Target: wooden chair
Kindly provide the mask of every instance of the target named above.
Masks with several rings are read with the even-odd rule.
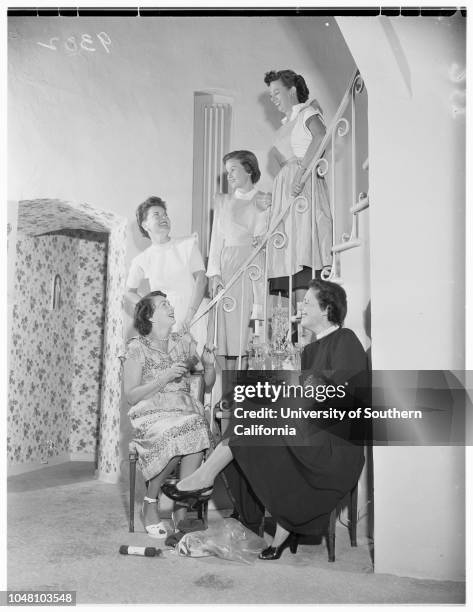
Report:
[[[348,525],[351,547],[357,547],[357,514],[358,492],[358,484],[349,492],[348,515]],[[328,553],[328,562],[335,562],[335,533],[336,523],[340,508],[338,505],[331,513],[326,538]]]
[[[351,547],[357,547],[357,516],[358,494],[358,484],[349,492],[348,515],[348,525]],[[335,562],[335,551],[336,523],[341,507],[341,503],[331,512],[325,536],[328,554],[328,562]],[[212,423],[214,419],[220,424],[220,429],[223,434],[228,424],[224,422],[230,419],[231,410],[227,408],[225,400],[219,402],[212,408],[211,417]],[[260,529],[260,535],[262,536],[264,532],[264,516]],[[233,498],[226,484],[230,499]]]
[[[134,517],[135,495],[136,471],[136,465],[138,458],[138,454],[135,443],[132,439],[128,446],[129,468],[129,532],[134,532]],[[191,394],[203,404],[205,385],[202,371],[191,374]],[[203,520],[206,525],[207,519],[208,502],[199,506],[198,511],[198,518]],[[168,477],[167,481],[175,482],[179,478],[173,473]]]

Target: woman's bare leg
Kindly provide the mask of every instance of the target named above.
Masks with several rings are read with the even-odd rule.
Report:
[[[190,475],[180,481],[177,485],[178,490],[190,490],[201,489],[207,487],[212,486],[217,475],[232,461],[233,457],[232,451],[228,445],[228,440],[224,440],[218,444],[216,448],[210,456],[209,459]]]
[[[179,476],[181,480],[185,478],[195,472],[201,464],[203,456],[203,452],[199,452],[183,456],[181,460]],[[185,519],[187,514],[187,507],[179,506],[173,513],[174,522],[177,527],[179,522]]]
[[[179,463],[180,457],[178,456],[172,458],[161,472],[153,478],[149,480],[146,496],[152,499],[157,499],[162,485],[167,477],[172,473]],[[143,518],[145,525],[156,524],[160,522],[158,503],[147,503],[145,502],[143,506]]]
[[[287,538],[288,537],[290,532],[283,528],[281,525],[277,524],[275,533],[272,544],[270,545],[273,547],[277,547],[284,543],[284,542]]]

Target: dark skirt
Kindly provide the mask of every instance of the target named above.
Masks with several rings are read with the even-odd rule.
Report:
[[[292,532],[308,535],[320,533],[324,530],[328,522],[330,513],[357,483],[364,464],[364,454],[363,447],[349,442],[327,431],[322,431],[318,436],[317,443],[310,446],[270,446],[236,445],[231,436],[229,442],[234,457],[260,501],[282,527]]]

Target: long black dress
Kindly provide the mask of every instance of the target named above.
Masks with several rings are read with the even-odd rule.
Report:
[[[317,533],[326,526],[330,513],[357,482],[364,464],[363,446],[349,441],[349,423],[335,423],[321,428],[319,423],[309,420],[299,420],[298,426],[306,428],[305,434],[310,440],[310,446],[289,445],[275,446],[243,446],[234,444],[231,437],[229,443],[234,457],[255,493],[277,522],[286,529],[293,532],[307,535]],[[323,372],[325,385],[329,379],[335,385],[345,383],[348,374],[367,372],[367,360],[365,352],[356,335],[350,329],[340,328],[326,336],[306,346],[302,355],[302,370],[312,372],[318,383]],[[347,394],[343,408],[354,407],[354,398]]]

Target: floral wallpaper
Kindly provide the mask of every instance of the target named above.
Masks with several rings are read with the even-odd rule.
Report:
[[[18,231],[30,235],[36,235],[65,229],[77,229],[101,232],[107,231],[117,222],[114,214],[101,211],[87,204],[66,202],[53,199],[37,199],[20,201],[18,220]]]
[[[9,390],[7,451],[9,463],[29,463],[47,458],[49,449],[51,455],[58,455],[69,452],[70,402],[73,381],[72,376],[75,300],[75,288],[77,281],[77,267],[73,243],[69,237],[59,236],[29,237],[18,234],[16,246],[15,302],[13,308],[13,325],[11,351],[9,367]],[[60,274],[62,281],[60,306],[59,310],[51,310],[51,292],[55,274]]]
[[[120,475],[120,452],[119,448],[120,430],[121,374],[121,363],[119,358],[124,352],[122,304],[125,285],[125,255],[127,222],[124,220],[112,228],[109,235],[106,298],[106,312],[104,338],[104,372],[102,380],[102,411],[100,427],[98,470],[99,477],[110,482],[116,482]]]
[[[90,452],[94,446],[98,453],[98,477],[114,483],[119,479],[120,460],[119,453],[121,381],[119,356],[123,349],[122,302],[125,280],[126,219],[112,213],[101,211],[87,204],[45,199],[21,201],[18,208],[18,248],[15,287],[17,291],[10,368],[10,389],[8,453],[9,462],[21,463],[35,461],[45,452],[43,439],[49,441],[53,430],[54,455],[64,452]],[[73,329],[69,324],[69,318],[60,314],[52,336],[48,312],[51,287],[47,282],[35,280],[43,264],[55,263],[58,270],[69,269],[72,284],[83,278],[89,289],[83,294],[79,288],[79,301],[64,297],[73,313],[71,320],[81,319]],[[63,228],[107,233],[109,249],[82,245],[75,264],[65,258],[72,254],[64,244],[72,239]],[[103,308],[98,301],[99,270],[106,268],[105,321],[101,330],[97,313]],[[83,340],[101,333],[103,337],[103,353],[102,366],[92,366],[91,358],[96,356],[100,345],[97,336],[91,349],[85,347]],[[25,375],[31,372],[42,380],[31,383],[36,387],[41,385],[41,394],[35,399],[25,388]],[[43,391],[49,391],[49,400],[54,399],[54,406],[47,413],[40,410]],[[48,363],[43,360],[48,337],[55,338],[58,356],[48,347]],[[48,253],[37,241],[47,239],[52,241],[55,250]],[[20,234],[40,234],[60,229],[59,235],[36,238]],[[32,298],[41,304],[41,311],[33,311],[25,306]],[[31,295],[25,296],[26,286],[40,291],[41,301],[32,290]],[[93,306],[84,308],[83,300],[86,294]],[[53,376],[46,369],[46,363],[54,364]],[[32,326],[39,335],[29,336]],[[67,404],[67,397],[75,399],[75,404]],[[78,371],[77,379],[69,374]],[[70,339],[66,349],[66,335]],[[99,429],[98,450],[96,436]],[[54,428],[60,423],[60,432]],[[91,267],[84,266],[87,260]]]
[[[100,416],[104,321],[105,313],[105,290],[107,243],[107,235],[76,230],[71,233],[77,235],[77,277],[75,303],[73,350],[73,375],[71,401],[71,420],[69,449],[71,453],[80,453],[97,454]]]

